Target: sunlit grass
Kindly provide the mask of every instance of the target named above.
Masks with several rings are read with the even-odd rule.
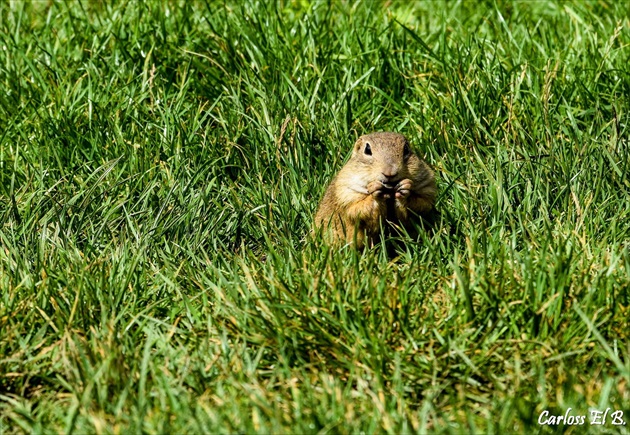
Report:
[[[629,302],[630,266],[629,96],[630,22],[624,2],[497,2],[292,3],[148,2],[1,3],[0,12],[0,432],[196,432],[455,432],[537,432],[539,413],[589,415],[591,409],[623,410],[630,422]],[[402,131],[437,172],[441,217],[434,231],[405,242],[393,262],[379,246],[364,252],[327,247],[310,232],[313,213],[327,184],[346,159],[357,135],[376,130]],[[617,431],[610,422],[587,430]]]

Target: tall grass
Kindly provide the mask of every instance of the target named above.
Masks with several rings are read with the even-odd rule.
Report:
[[[124,2],[0,3],[0,426],[0,432],[271,432],[435,432],[628,431],[625,426],[558,426],[539,426],[540,413],[590,415],[590,410],[621,410],[630,422],[630,343],[628,333],[630,293],[630,167],[628,138],[630,97],[630,14],[624,2],[396,2],[385,4],[369,2]],[[361,252],[329,248],[310,233],[312,216],[327,183],[346,160],[356,136],[375,130],[402,131],[437,172],[441,216],[435,231],[405,242],[398,258],[392,261],[381,246]]]

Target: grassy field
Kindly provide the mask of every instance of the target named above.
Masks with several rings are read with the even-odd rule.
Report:
[[[151,2],[0,2],[0,433],[194,433],[523,432],[630,432],[630,66],[630,8],[626,2],[332,2]],[[318,200],[360,134],[382,130],[403,132],[437,172],[441,218],[433,232],[405,242],[398,258],[391,260],[381,245],[362,252],[327,247],[309,233]],[[584,426],[538,424],[543,410],[552,415],[586,415]],[[611,409],[604,425],[591,425],[591,411]],[[625,426],[614,426],[610,413],[622,410]]]

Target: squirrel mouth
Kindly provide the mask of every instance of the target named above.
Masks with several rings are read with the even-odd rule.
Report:
[[[389,183],[381,182],[381,184],[385,189],[390,190],[395,190],[396,184],[397,183]]]

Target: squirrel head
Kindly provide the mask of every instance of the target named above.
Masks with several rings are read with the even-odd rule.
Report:
[[[354,145],[353,152],[351,160],[356,162],[364,168],[368,169],[374,180],[378,180],[386,187],[394,186],[399,181],[404,178],[408,177],[409,170],[409,166],[416,166],[419,159],[411,150],[408,140],[401,134],[390,132],[378,132],[361,136]]]

